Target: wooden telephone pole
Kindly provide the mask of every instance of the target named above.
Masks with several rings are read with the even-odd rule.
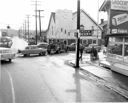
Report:
[[[79,51],[80,39],[78,35],[79,35],[80,29],[80,0],[77,0],[77,27],[78,33],[77,33],[76,46],[77,44],[76,49],[76,63],[75,67],[78,68],[79,68]]]
[[[40,42],[41,40],[41,17],[44,17],[40,15],[40,12],[45,10],[37,10],[38,13],[39,11],[39,22],[40,34]]]

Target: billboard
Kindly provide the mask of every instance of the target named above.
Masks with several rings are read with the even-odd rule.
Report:
[[[128,33],[128,11],[115,10],[111,10],[109,23],[110,25],[110,32],[113,33]]]
[[[119,10],[128,11],[128,0],[111,0],[111,9],[115,10]]]

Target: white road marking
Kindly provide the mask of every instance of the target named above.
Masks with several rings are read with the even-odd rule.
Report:
[[[9,76],[11,86],[12,96],[12,103],[15,103],[15,94],[13,82],[12,77],[8,70],[6,70]]]

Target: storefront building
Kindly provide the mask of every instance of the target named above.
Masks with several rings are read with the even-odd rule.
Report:
[[[100,11],[107,11],[108,15],[108,27],[107,34],[108,38],[107,53],[107,60],[110,64],[110,67],[112,70],[122,74],[128,76],[128,1],[124,0],[105,0],[103,4],[100,9]]]

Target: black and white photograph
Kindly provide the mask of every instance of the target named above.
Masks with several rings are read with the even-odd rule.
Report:
[[[128,0],[0,0],[0,103],[88,103],[97,102],[101,103],[114,102],[123,102],[128,103]]]

